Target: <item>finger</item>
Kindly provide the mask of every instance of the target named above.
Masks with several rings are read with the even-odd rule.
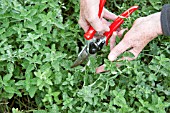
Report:
[[[112,50],[114,48],[116,39],[117,34],[116,30],[115,33],[114,31],[110,39],[110,50]]]
[[[104,12],[103,17],[110,20],[115,20],[118,16],[113,13],[112,13],[106,9],[104,7]]]
[[[84,1],[80,0],[80,14],[78,24],[82,27],[85,32],[87,31],[89,27],[88,23],[85,18],[84,15],[84,11],[85,11],[84,7],[83,3],[84,5]]]
[[[112,25],[110,24],[112,23],[106,20],[107,19],[102,18],[102,23],[108,26]]]
[[[126,40],[124,39],[112,49],[108,57],[108,59],[111,61],[115,61],[113,60],[117,59],[118,56],[125,51],[131,47],[131,43],[130,45],[129,42]]]
[[[102,72],[106,72],[105,67],[105,65],[103,65],[99,66],[96,70],[97,75],[98,74]]]
[[[98,17],[94,20],[89,20],[91,26],[98,32],[103,32],[110,31],[109,25],[108,27],[106,24],[102,23],[102,22]]]
[[[86,20],[82,19],[79,19],[78,24],[79,22],[79,24],[83,29],[86,33],[89,28],[89,25]]]
[[[136,58],[126,57],[122,57],[121,60],[126,60],[131,61],[135,59]]]
[[[122,37],[123,33],[129,29],[127,28],[121,30],[117,33],[118,37]]]
[[[89,23],[97,32],[108,31],[110,30],[109,26],[108,26],[101,22],[103,21],[99,18],[97,13],[96,12],[98,11],[95,10],[94,12],[93,9],[91,11],[91,15],[89,14],[90,15],[85,15],[86,17],[85,16],[86,19]]]
[[[90,1],[91,0],[87,0],[85,1],[84,2],[85,6],[86,6],[84,10],[83,9],[83,14],[85,18],[86,21],[98,32],[105,31],[109,31],[110,29],[108,26],[104,25],[99,17],[98,18],[99,6],[100,0]]]
[[[98,74],[104,72],[108,72],[110,70],[105,70],[106,65],[104,64],[102,65],[97,68],[96,69],[96,73]],[[118,67],[118,68],[122,66],[123,65],[118,63],[117,62],[116,67]]]
[[[111,23],[106,20],[107,19],[102,18],[101,20],[103,24],[108,26],[109,27]],[[103,36],[103,34],[107,31],[100,31],[102,32],[97,32],[98,35]]]
[[[109,27],[109,26],[111,23],[106,20],[107,19],[102,18],[101,20],[103,24]],[[104,36],[102,35],[107,31],[102,31],[95,33],[100,36]]]

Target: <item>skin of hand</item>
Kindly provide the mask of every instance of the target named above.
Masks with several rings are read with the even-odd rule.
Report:
[[[158,12],[145,17],[138,18],[134,23],[130,30],[126,33],[122,40],[114,47],[114,46],[111,47],[111,51],[109,55],[108,54],[108,58],[111,62],[112,61],[116,60],[118,56],[127,50],[130,49],[129,52],[131,52],[134,56],[134,58],[126,57],[122,58],[122,60],[132,60],[136,59],[139,54],[148,43],[159,35],[160,35],[164,34],[162,32],[160,16],[161,18],[161,12]],[[96,69],[96,73],[104,72],[104,64]],[[110,42],[110,45],[114,45],[115,41],[115,36],[116,35],[112,36],[112,40],[114,41]]]
[[[81,26],[86,33],[90,26],[90,25],[98,32],[104,33],[102,32],[108,31],[110,30],[109,26],[107,24],[106,25],[104,21],[107,21],[104,19],[114,20],[118,17],[114,14],[110,12],[106,9],[104,7],[102,14],[101,13],[101,18],[98,17],[99,7],[100,0],[80,0],[80,13],[79,22],[78,22],[80,26]]]

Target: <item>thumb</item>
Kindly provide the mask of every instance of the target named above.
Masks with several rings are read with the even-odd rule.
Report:
[[[122,41],[113,48],[108,56],[108,58],[111,62],[112,61],[116,60],[118,56],[131,47],[132,46],[128,43],[129,42],[124,39],[122,39]]]
[[[104,13],[102,17],[103,17],[110,20],[115,20],[118,16],[113,13],[109,11],[105,8],[104,9],[103,13]]]

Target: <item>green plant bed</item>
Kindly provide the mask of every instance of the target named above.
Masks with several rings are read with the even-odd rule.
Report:
[[[1,0],[0,3],[0,82],[0,112],[4,113],[8,112],[17,113],[96,113],[166,113],[170,112],[170,44],[170,37],[161,36],[150,42],[144,49],[136,60],[132,61],[119,61],[112,62],[108,61],[107,56],[109,53],[109,46],[103,48],[103,50],[95,57],[90,58],[91,63],[88,67],[85,63],[75,68],[70,68],[80,50],[85,43],[83,36],[84,33],[78,24],[79,14],[79,0]],[[158,0],[134,0],[136,1],[126,0],[121,1],[115,0],[108,0],[106,4],[106,8],[118,15],[133,5],[139,5],[139,10],[133,13],[131,17],[121,26],[126,29],[131,27],[135,19],[160,11],[163,4],[170,2],[168,1],[161,2]],[[103,63],[107,64],[105,68],[111,71],[99,74],[95,74],[95,69]],[[121,67],[117,68],[116,64],[121,64]],[[129,55],[127,52],[122,55]],[[117,43],[121,40],[117,39]]]

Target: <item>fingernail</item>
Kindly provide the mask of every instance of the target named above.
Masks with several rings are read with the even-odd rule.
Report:
[[[105,71],[104,67],[105,69],[105,65],[102,65],[96,69],[96,73],[98,74]]]
[[[116,31],[112,33],[114,34],[112,35],[117,36],[117,32]]]
[[[110,61],[114,61],[116,59],[111,53],[110,55],[109,53],[108,58]]]
[[[105,26],[105,31],[110,31],[110,28],[107,26]]]

